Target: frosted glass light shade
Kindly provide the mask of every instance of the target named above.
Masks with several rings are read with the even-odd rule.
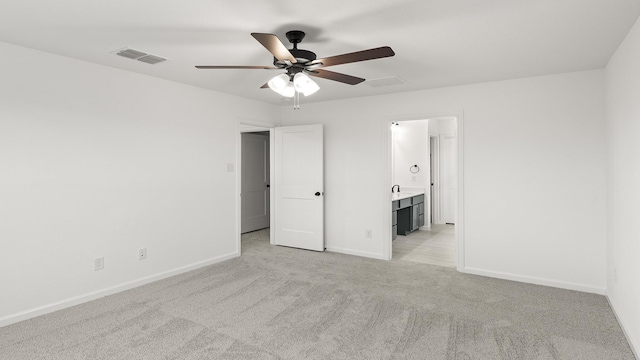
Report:
[[[289,76],[286,74],[281,74],[277,76],[268,81],[268,85],[271,89],[277,93],[281,94],[284,89],[285,89],[290,82],[289,80]]]
[[[295,90],[302,93],[306,96],[311,95],[319,90],[319,86],[307,75],[299,71],[294,77],[293,82]]]
[[[294,85],[292,82],[288,82],[285,87],[280,93],[282,96],[287,97],[293,97],[295,93],[295,90]]]

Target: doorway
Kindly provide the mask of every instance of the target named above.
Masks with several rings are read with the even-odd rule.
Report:
[[[417,128],[408,131],[413,135],[405,138],[423,144],[403,145],[394,144],[394,136],[398,141],[397,130],[405,125],[409,126],[417,120],[399,119],[384,121],[387,136],[388,152],[388,192],[392,185],[400,185],[401,193],[405,191],[424,193],[424,225],[407,231],[397,218],[401,212],[395,210],[399,207],[391,200],[391,206],[386,205],[385,209],[391,208],[390,234],[388,241],[388,259],[392,260],[421,262],[436,265],[454,267],[461,271],[464,269],[464,252],[462,194],[462,147],[462,113],[433,116],[425,116],[422,121],[428,123],[428,131],[423,131]],[[402,171],[405,160],[396,158],[401,151],[414,152],[410,157],[424,163],[416,164],[425,170],[422,178],[416,174],[396,174]],[[398,226],[403,228],[403,234],[394,232]],[[421,202],[419,196],[404,202],[414,201]],[[424,151],[424,155],[418,156],[414,153]],[[421,134],[417,140],[416,133]]]
[[[270,224],[270,145],[269,132],[262,131],[260,132],[246,132],[241,134],[241,201],[241,234],[269,228]]]
[[[324,251],[324,235],[323,142],[323,130],[321,125],[288,126],[282,127],[276,126],[264,127],[240,124],[237,140],[236,160],[239,165],[236,179],[237,249],[238,256],[242,251],[242,242],[246,234],[262,232],[260,238],[265,239],[267,234],[271,245],[286,246],[309,250]],[[233,172],[234,164],[227,164],[227,172]],[[304,164],[306,168],[301,168],[300,164]]]
[[[244,240],[257,238],[261,241],[266,241],[270,244],[274,244],[274,238],[270,230],[274,215],[271,186],[271,182],[273,178],[273,129],[276,124],[255,122],[256,124],[240,123],[237,131],[236,154],[237,173],[236,180],[236,230],[236,251],[239,256],[242,252],[242,244]]]

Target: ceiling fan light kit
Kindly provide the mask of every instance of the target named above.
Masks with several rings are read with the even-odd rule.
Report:
[[[274,70],[283,69],[286,73],[277,75],[261,88],[269,87],[275,92],[285,97],[293,97],[294,103],[294,109],[299,109],[299,93],[309,97],[320,89],[319,85],[308,76],[313,76],[340,82],[351,85],[355,85],[365,81],[365,79],[321,69],[325,67],[394,56],[395,54],[391,48],[387,46],[319,59],[314,52],[302,49],[298,49],[297,45],[304,39],[305,33],[299,30],[293,30],[286,33],[286,37],[293,45],[293,49],[287,49],[275,34],[255,33],[250,34],[274,56],[273,67],[265,66],[195,66],[199,69],[265,69]]]
[[[269,80],[268,85],[273,91],[279,94],[281,94],[290,81],[290,77],[286,74],[280,74]]]
[[[318,91],[320,86],[316,83],[305,74],[301,72],[294,74],[293,78],[287,74],[280,74],[269,80],[268,85],[273,91],[285,97],[294,97],[294,92],[303,93],[306,97]]]
[[[312,95],[319,90],[319,85],[315,82],[307,75],[301,72],[295,74],[293,80],[293,84],[296,91],[302,93],[306,96]]]
[[[295,89],[293,84],[290,81],[280,93],[283,96],[289,98],[294,97],[295,93]]]

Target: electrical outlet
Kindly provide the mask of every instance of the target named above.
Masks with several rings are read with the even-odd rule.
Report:
[[[94,261],[94,271],[96,271],[104,269],[104,257],[99,257],[101,258],[96,258]]]
[[[147,249],[145,248],[141,248],[143,249],[139,249],[138,256],[138,260],[145,260],[147,257]]]
[[[370,229],[366,229],[365,232],[365,237],[368,238],[372,238],[372,230]]]

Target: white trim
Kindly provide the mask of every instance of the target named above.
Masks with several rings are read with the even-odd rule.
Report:
[[[465,254],[464,247],[465,243],[464,214],[465,209],[464,204],[464,135],[464,114],[461,110],[456,116],[456,124],[455,137],[457,145],[456,158],[457,169],[456,174],[457,179],[456,200],[456,221],[454,229],[455,233],[457,253],[456,270],[463,272],[465,268]]]
[[[243,133],[247,133],[258,132],[269,131],[270,127],[263,127],[259,126],[249,125],[242,123],[239,124],[240,132]]]
[[[134,288],[194,270],[234,258],[241,255],[236,252],[184,266],[171,270],[124,283],[104,289],[77,296],[57,302],[28,310],[15,314],[0,318],[0,327],[5,326],[49,313],[94,300],[110,295]]]
[[[236,199],[236,208],[235,206],[236,213],[235,217],[236,227],[236,251],[240,256],[241,252],[241,193],[242,184],[241,186],[242,177],[241,170],[242,166],[241,157],[243,125],[244,124],[240,123],[238,125],[238,131],[236,135],[236,154],[235,158],[236,170],[235,174],[236,178],[236,185],[235,189]]]
[[[270,175],[270,186],[269,190],[270,202],[270,225],[276,223],[275,208],[275,201],[273,201],[275,194],[274,190],[276,186],[273,186],[275,177],[275,129],[270,127],[269,132],[269,148],[270,163],[269,167]],[[270,245],[276,245],[275,240],[275,231],[270,231]]]
[[[431,181],[433,177],[432,172],[433,170],[431,164],[431,136],[429,128],[431,123],[430,120],[426,120],[426,125],[427,152],[427,166],[428,170],[426,175],[426,185],[424,189],[425,198],[424,211],[424,221],[425,225],[419,228],[422,230],[427,230],[431,229],[432,221],[432,209],[431,200],[432,202],[431,189],[432,191]]]
[[[632,351],[636,358],[636,359],[640,359],[640,343],[636,343],[637,340],[634,339],[628,331],[622,319],[618,314],[615,307],[608,294],[605,294],[605,298],[607,299],[608,303],[614,314],[614,315],[618,322],[629,344]]]
[[[385,259],[383,254],[368,252],[361,251],[343,248],[335,247],[326,247],[325,251],[331,252],[338,253],[355,256],[371,258],[381,260],[388,260],[386,259]]]
[[[605,295],[606,289],[601,287],[596,287],[588,285],[576,283],[560,281],[542,278],[500,272],[475,268],[468,268],[464,268],[464,273],[483,276],[500,279],[545,286],[591,293],[601,295]]]
[[[246,131],[268,131],[269,129],[280,125],[281,124],[273,122],[267,121],[263,121],[252,119],[238,118],[240,128]],[[253,130],[250,129],[253,128]]]
[[[382,141],[385,156],[384,157],[384,164],[383,168],[385,172],[383,175],[383,189],[381,189],[381,207],[382,211],[381,215],[382,221],[383,237],[382,241],[383,247],[382,260],[391,260],[392,254],[392,228],[391,224],[392,204],[388,195],[392,185],[392,154],[392,138],[391,123],[396,120],[388,119],[383,119],[381,122],[383,136]]]

